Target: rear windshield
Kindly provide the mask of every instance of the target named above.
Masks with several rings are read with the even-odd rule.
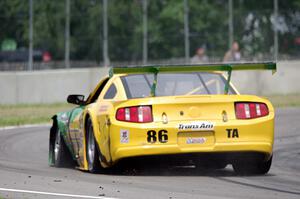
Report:
[[[214,73],[206,73],[200,72],[196,73],[159,73],[157,77],[157,84],[155,96],[166,96],[189,95],[199,95],[220,94],[224,94],[224,89],[226,81],[224,77],[220,74]],[[152,74],[138,74],[134,75],[129,75],[121,77],[128,99],[135,98],[141,98],[150,96],[152,83],[153,83],[154,75]],[[236,94],[230,86],[228,94]]]

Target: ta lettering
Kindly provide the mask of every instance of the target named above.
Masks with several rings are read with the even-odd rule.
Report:
[[[238,129],[226,129],[227,133],[227,137],[230,138],[239,138],[239,134]]]

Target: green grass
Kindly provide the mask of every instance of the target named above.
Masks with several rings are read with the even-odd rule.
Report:
[[[57,103],[55,104],[31,104],[9,105],[0,105],[0,126],[6,126],[19,125],[30,124],[49,123],[51,120],[51,116],[58,112],[68,110],[75,106],[63,103]]]
[[[7,126],[20,125],[29,124],[50,123],[51,117],[56,113],[62,111],[70,110],[74,106],[69,104],[63,103],[58,103],[54,104],[31,104],[9,105],[0,105],[0,127]],[[266,96],[273,104],[276,107],[300,106],[300,94],[294,94],[292,95],[280,95]]]

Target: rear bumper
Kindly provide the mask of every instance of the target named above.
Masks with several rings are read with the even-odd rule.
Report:
[[[274,138],[274,115],[271,116],[252,120],[233,120],[229,122],[225,122],[218,120],[211,120],[209,121],[214,122],[215,126],[214,130],[209,132],[179,132],[178,127],[178,122],[170,122],[167,124],[163,124],[158,122],[146,124],[129,124],[121,122],[113,122],[110,128],[110,152],[113,163],[121,159],[125,158],[142,156],[182,154],[205,153],[226,153],[253,152],[263,154],[268,158],[272,155]],[[147,131],[152,130],[158,132],[163,129],[168,132],[168,140],[165,144],[158,141],[155,143],[149,143],[147,140]],[[190,137],[203,138],[207,141],[200,143],[192,144],[187,141]],[[228,129],[237,129],[239,134],[238,137],[228,137]],[[128,143],[122,143],[121,138],[121,132],[125,130],[128,132]]]
[[[141,156],[160,155],[182,154],[197,153],[216,153],[239,152],[256,152],[265,154],[268,157],[272,155],[272,147],[271,143],[265,142],[245,142],[241,143],[218,143],[211,147],[197,147],[183,148],[175,144],[174,145],[158,146],[153,145],[141,146],[135,146],[121,147],[115,150],[113,156],[115,160],[123,159],[124,158]]]

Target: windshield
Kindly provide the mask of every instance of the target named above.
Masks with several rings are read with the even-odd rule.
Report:
[[[224,94],[224,89],[226,81],[224,77],[220,74],[216,73],[207,73],[200,72],[196,73],[159,73],[157,77],[157,84],[155,96],[166,96],[189,95],[201,95],[220,94]],[[129,75],[121,77],[128,99],[135,98],[141,98],[150,96],[152,83],[154,78],[154,74],[138,74],[134,75]],[[236,94],[230,86],[228,94]]]

